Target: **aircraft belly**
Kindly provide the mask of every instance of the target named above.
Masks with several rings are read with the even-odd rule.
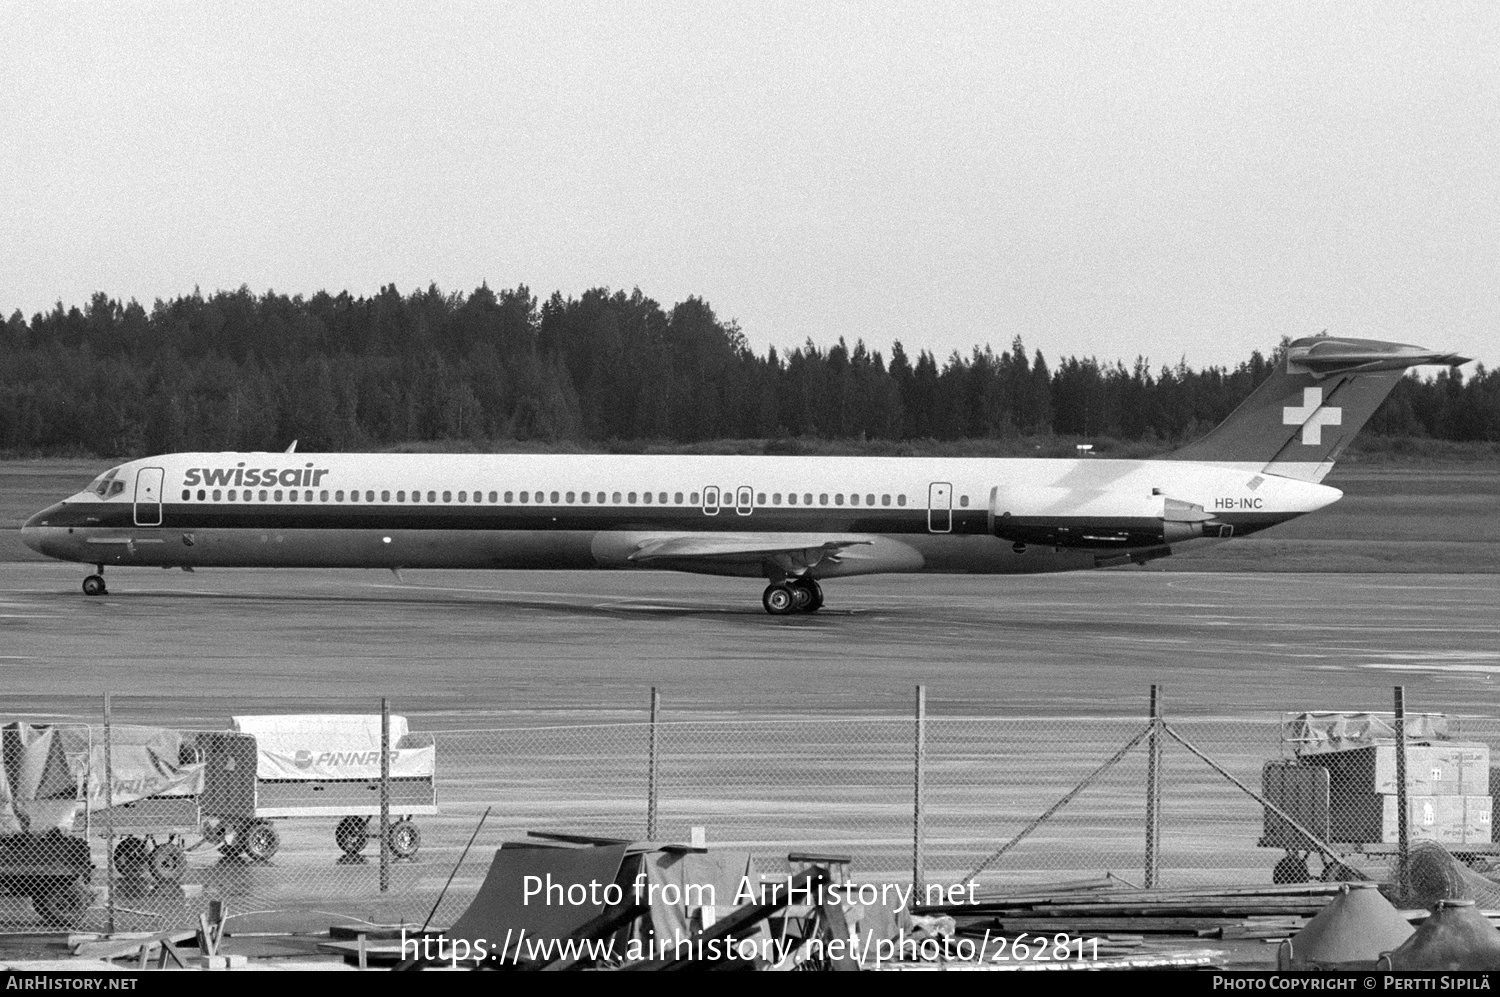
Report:
[[[1055,549],[1049,546],[1021,545],[1024,549],[1018,552],[1017,545],[991,536],[933,535],[906,538],[909,543],[920,552],[925,564],[925,571],[937,573],[1024,574],[1090,569],[1095,568],[1095,552],[1089,550]]]
[[[72,535],[38,538],[38,550],[51,556],[90,563],[172,567],[280,567],[589,568],[597,566],[589,550],[589,531],[359,530],[349,529],[280,530],[213,529],[184,531],[143,529],[129,530],[78,530]]]

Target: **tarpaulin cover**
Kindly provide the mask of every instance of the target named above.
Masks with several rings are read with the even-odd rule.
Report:
[[[380,777],[381,724],[379,715],[291,715],[287,716],[242,716],[232,718],[234,731],[255,736],[258,751],[257,774],[258,779],[311,780],[375,779]],[[431,778],[435,772],[435,748],[430,739],[410,734],[404,716],[390,717],[390,771],[392,778]]]
[[[110,734],[110,767],[106,768],[104,738],[100,732],[91,732],[86,728],[59,728],[59,735],[74,775],[85,787],[89,809],[96,811],[154,796],[196,796],[203,792],[205,766],[202,762],[184,763],[180,762],[182,738],[178,731],[130,725],[112,728]],[[106,771],[113,778],[112,794],[105,794]]]
[[[1393,715],[1353,712],[1315,712],[1296,715],[1284,723],[1283,738],[1294,745],[1296,753],[1304,755],[1346,750],[1369,745],[1394,742],[1396,738]],[[1449,720],[1445,715],[1415,714],[1404,718],[1407,741],[1435,741],[1451,739]]]
[[[53,829],[70,829],[77,813],[84,805],[77,797],[77,785],[67,763],[61,739],[56,728],[13,723],[0,730],[0,833],[9,834],[25,833],[41,834]]]
[[[604,911],[604,903],[573,903],[568,888],[581,883],[589,900],[615,882],[628,846],[623,844],[578,848],[534,846],[523,843],[506,843],[497,851],[482,886],[469,907],[444,934],[447,939],[468,941],[471,946],[483,939],[489,952],[513,955],[521,939],[565,939]],[[530,946],[522,944],[520,959],[527,959]],[[555,888],[548,896],[546,885],[561,887],[561,894]],[[628,900],[628,883],[623,887]]]
[[[758,902],[759,878],[750,852],[716,849],[708,852],[653,852],[642,855],[642,871],[646,877],[641,899],[650,901],[652,928],[658,942],[674,943],[678,939],[691,938],[696,930],[722,920],[737,908]],[[763,921],[749,937],[757,936],[767,931]],[[748,895],[737,898],[746,882],[750,886]]]

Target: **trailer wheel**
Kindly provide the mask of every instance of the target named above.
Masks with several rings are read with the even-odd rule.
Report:
[[[419,850],[421,842],[421,834],[419,829],[411,819],[403,819],[390,825],[387,831],[387,840],[391,853],[398,859],[414,859]]]
[[[150,853],[149,866],[151,874],[160,882],[175,883],[181,880],[186,867],[186,860],[184,848],[178,842],[169,842],[159,845]]]
[[[39,915],[48,922],[63,927],[76,926],[92,901],[92,894],[82,876],[69,879],[58,879],[38,890],[33,901]]]
[[[145,877],[148,869],[148,852],[145,841],[138,837],[131,836],[123,838],[116,846],[114,852],[114,862],[117,875],[123,879],[140,879]]]
[[[335,840],[341,851],[350,856],[358,856],[366,845],[368,838],[368,829],[369,819],[364,817],[348,816],[340,820],[335,831]]]
[[[246,826],[238,837],[245,854],[254,861],[267,861],[275,854],[279,847],[279,834],[269,822],[264,820],[256,820]]]
[[[1305,859],[1289,853],[1276,863],[1273,870],[1273,883],[1279,885],[1286,885],[1303,883],[1312,880]]]

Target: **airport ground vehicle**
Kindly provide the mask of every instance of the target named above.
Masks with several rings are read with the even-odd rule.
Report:
[[[269,861],[280,848],[280,835],[273,821],[286,818],[337,817],[333,839],[345,856],[358,856],[370,840],[384,834],[396,859],[414,859],[420,849],[421,833],[413,817],[436,814],[435,747],[430,736],[410,734],[404,717],[392,717],[388,811],[395,820],[371,834],[370,825],[381,813],[380,717],[353,715],[235,717],[233,731],[198,735],[206,766],[205,787],[201,802],[204,837],[227,855],[240,855],[255,861]]]

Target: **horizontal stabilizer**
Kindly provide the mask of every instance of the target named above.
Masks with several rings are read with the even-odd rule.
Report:
[[[1410,367],[1425,365],[1458,365],[1469,361],[1461,356],[1404,344],[1321,336],[1296,340],[1288,345],[1283,362],[1219,425],[1202,438],[1169,455],[1165,459],[1255,465],[1266,473],[1312,482],[1320,481],[1331,469],[1334,462]]]
[[[1293,345],[1287,350],[1286,367],[1289,374],[1305,373],[1320,378],[1341,374],[1369,373],[1403,370],[1413,366],[1426,365],[1458,366],[1471,361],[1454,353],[1441,353],[1410,345],[1377,343],[1369,341],[1323,338],[1311,341],[1301,341],[1304,345]]]

